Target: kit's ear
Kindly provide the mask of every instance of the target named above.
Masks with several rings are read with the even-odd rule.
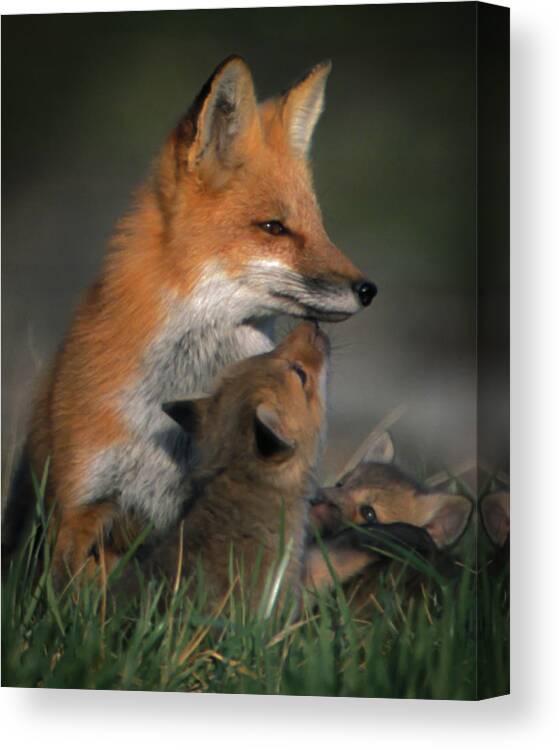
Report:
[[[222,183],[228,171],[242,163],[244,156],[244,140],[257,116],[257,108],[252,77],[249,68],[240,56],[231,56],[221,63],[202,89],[188,113],[177,129],[179,153],[186,147],[186,166],[188,171],[197,173],[203,181],[214,183],[218,178]]]
[[[273,406],[267,403],[260,403],[255,410],[254,419],[254,430],[256,451],[261,458],[267,459],[271,459],[279,461],[291,456],[295,448],[295,443],[287,434],[281,422],[280,416]]]
[[[473,507],[470,500],[464,496],[442,493],[428,493],[417,498],[416,515],[415,525],[423,527],[429,534],[438,548],[448,547],[458,540],[466,528]]]
[[[495,545],[499,546],[503,546],[509,537],[510,531],[510,496],[508,492],[504,491],[499,491],[487,495],[481,500],[480,507],[483,524],[490,538]]]
[[[210,400],[208,397],[203,397],[164,403],[161,409],[181,427],[184,431],[193,436],[197,434],[205,418]]]
[[[395,455],[395,448],[391,437],[388,432],[384,432],[369,446],[362,460],[363,463],[379,463],[388,464],[393,463]]]
[[[324,95],[326,82],[332,66],[330,61],[324,61],[311,69],[302,79],[283,94],[282,119],[288,142],[293,151],[306,158],[310,147],[313,133],[324,106]]]

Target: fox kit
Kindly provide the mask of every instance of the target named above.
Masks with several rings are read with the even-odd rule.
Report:
[[[321,489],[313,501],[311,513],[311,520],[322,535],[335,539],[344,534],[343,529],[349,523],[354,525],[389,529],[395,526],[402,526],[398,536],[405,542],[409,536],[409,546],[424,554],[437,558],[437,552],[454,544],[464,531],[472,511],[472,502],[464,496],[436,491],[426,491],[416,482],[394,466],[394,446],[389,433],[383,433],[371,447],[358,466],[341,479],[335,487]],[[359,572],[365,559],[354,544],[349,550],[345,544],[343,563],[347,579],[350,571]],[[309,559],[309,579],[322,583],[320,576],[323,569],[320,561],[321,551],[313,546]],[[369,578],[376,578],[376,571],[372,568]],[[370,558],[372,562],[378,562],[382,559],[378,556]],[[317,565],[317,572],[313,574],[313,560]],[[366,546],[366,536],[362,542]]]
[[[254,607],[260,601],[266,577],[279,561],[281,535],[288,555],[283,591],[300,589],[303,572],[309,502],[314,490],[313,479],[322,444],[325,424],[326,378],[329,345],[326,337],[313,322],[301,323],[274,351],[229,366],[219,379],[215,392],[207,398],[174,402],[164,405],[164,411],[193,438],[194,446],[191,476],[191,497],[185,508],[184,522],[157,545],[148,563],[170,576],[176,576],[178,561],[182,560],[181,576],[189,579],[201,566],[205,588],[213,599],[225,595],[231,583],[230,559],[249,575],[257,569],[260,574],[250,601]]]
[[[132,511],[148,517],[161,532],[179,517],[190,458],[188,437],[161,412],[161,402],[209,390],[217,374],[228,364],[271,350],[273,318],[279,314],[341,322],[371,302],[377,290],[330,241],[324,229],[311,180],[308,157],[312,134],[323,108],[325,84],[331,64],[320,64],[282,95],[257,105],[250,70],[241,58],[234,56],[221,63],[163,146],[149,182],[138,193],[132,210],[119,225],[97,281],[87,291],[36,402],[21,475],[29,480],[28,461],[39,478],[49,460],[47,497],[56,501],[60,518],[55,560],[75,570],[83,561],[94,541],[117,513]],[[15,487],[11,502],[22,503],[20,491]]]

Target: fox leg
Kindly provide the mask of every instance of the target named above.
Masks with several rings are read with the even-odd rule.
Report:
[[[94,548],[101,547],[108,564],[112,564],[113,556],[111,549],[107,547],[104,537],[119,511],[117,503],[112,499],[107,499],[88,505],[63,509],[59,514],[58,523],[53,559],[53,567],[55,574],[59,576],[68,573],[73,577],[85,569],[88,574],[92,573]]]
[[[380,555],[371,551],[361,550],[330,542],[325,544],[330,566],[326,563],[322,550],[317,545],[313,545],[309,550],[306,556],[303,580],[303,585],[307,588],[318,591],[324,591],[334,587],[331,569],[338,580],[342,584],[361,573],[368,565],[381,559]]]
[[[383,560],[383,551],[392,552],[396,543],[427,556],[432,555],[436,548],[430,536],[424,529],[404,523],[393,523],[391,524],[372,524],[365,527],[348,529],[325,541],[326,550],[330,565],[329,566],[320,547],[314,544],[309,547],[305,563],[303,582],[305,586],[317,590],[326,590],[333,587],[334,583],[331,571],[342,584],[357,576],[371,564]]]

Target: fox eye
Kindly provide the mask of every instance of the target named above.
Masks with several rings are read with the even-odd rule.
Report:
[[[307,375],[305,371],[301,366],[297,364],[293,364],[292,368],[298,376],[301,382],[303,387],[306,385],[307,379]]]
[[[271,220],[269,221],[262,222],[258,224],[258,225],[262,230],[271,235],[276,236],[286,235],[289,234],[289,230],[279,221],[275,220]]]
[[[377,523],[377,518],[374,509],[368,505],[364,505],[360,507],[360,512],[362,516],[367,523]]]

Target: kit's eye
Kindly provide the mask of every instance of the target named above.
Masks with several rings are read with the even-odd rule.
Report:
[[[298,376],[301,382],[303,387],[306,385],[307,379],[307,375],[304,369],[298,364],[293,364],[292,368]]]
[[[271,235],[276,236],[286,235],[289,234],[289,230],[279,221],[275,220],[271,220],[269,221],[262,222],[258,224],[258,225],[262,230]]]
[[[336,482],[335,487],[340,488],[344,485],[344,481],[345,480],[341,479]]]
[[[374,510],[371,506],[367,505],[363,505],[360,509],[361,514],[366,523],[377,523],[377,518]]]

